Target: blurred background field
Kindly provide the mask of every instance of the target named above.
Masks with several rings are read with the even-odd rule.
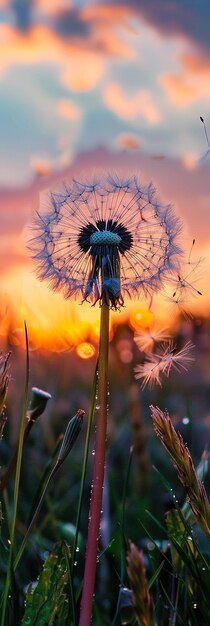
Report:
[[[168,544],[166,533],[158,527],[154,518],[164,525],[166,512],[174,507],[172,495],[163,483],[160,474],[155,471],[154,466],[166,479],[181,505],[185,499],[184,493],[166,453],[155,435],[149,408],[151,404],[168,410],[174,425],[182,435],[197,466],[203,453],[209,446],[209,422],[210,418],[209,369],[210,330],[208,320],[197,317],[177,320],[174,339],[179,349],[189,338],[194,345],[193,352],[194,360],[188,371],[181,373],[171,372],[169,378],[165,378],[162,388],[158,386],[141,390],[139,382],[135,381],[133,368],[144,359],[134,341],[134,323],[139,325],[139,312],[120,324],[114,324],[110,338],[109,403],[107,453],[100,546],[100,552],[111,545],[102,560],[97,581],[96,596],[99,608],[105,614],[104,623],[110,624],[114,614],[119,587],[121,543],[122,508],[125,503],[125,535],[145,551],[149,575],[153,574],[161,560],[153,541],[167,554]],[[52,395],[45,412],[35,424],[24,451],[21,476],[20,501],[17,528],[19,539],[23,535],[41,476],[70,418],[80,407],[86,411],[83,430],[72,451],[50,487],[18,572],[18,584],[23,587],[36,578],[49,549],[53,548],[54,542],[65,538],[72,545],[75,526],[91,389],[97,355],[97,340],[91,335],[68,351],[49,351],[37,348],[30,351],[30,385],[42,388]],[[2,346],[5,351],[12,348],[10,373],[11,377],[7,399],[7,420],[3,439],[0,444],[2,467],[7,465],[18,438],[22,403],[25,362],[25,352],[22,346],[11,345],[5,337]],[[87,530],[87,519],[94,452],[94,427],[91,440],[79,539],[79,551],[76,557],[76,581],[81,582]],[[124,492],[130,452],[133,446],[132,458],[125,499]],[[208,555],[208,548],[202,533],[198,533]],[[2,533],[7,535],[7,522],[3,519]],[[9,500],[13,492],[13,478],[8,489]],[[128,584],[124,572],[124,587]],[[208,475],[205,483],[208,489]]]

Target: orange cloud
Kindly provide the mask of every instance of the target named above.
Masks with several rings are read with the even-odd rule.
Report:
[[[142,147],[142,141],[139,140],[135,135],[131,134],[125,134],[123,133],[117,137],[117,143],[121,148],[126,149],[136,150]]]
[[[42,15],[50,16],[54,16],[55,15],[60,11],[70,10],[72,4],[71,0],[52,0],[48,1],[44,0],[36,0],[36,10],[40,11]]]
[[[94,51],[88,50],[84,47],[75,47],[72,51],[71,59],[69,63],[66,64],[61,76],[62,83],[73,91],[87,91],[93,89],[99,82],[103,75],[105,67],[105,59],[100,55],[95,53]]]
[[[203,74],[207,75],[207,73],[210,77],[210,59],[203,56],[196,56],[195,54],[191,53],[183,53],[180,57],[181,62],[184,69],[184,70],[188,71],[193,74]]]
[[[132,14],[132,9],[128,6],[124,5],[124,6],[97,4],[93,5],[89,5],[80,11],[80,16],[83,21],[89,24],[91,31],[91,39],[94,49],[105,53],[111,55],[129,59],[134,59],[136,55],[131,44],[122,39],[117,33],[117,29],[121,28],[129,32],[133,32],[129,23],[129,19]]]
[[[42,62],[61,64],[67,68],[63,76],[64,82],[73,89],[85,91],[95,86],[103,74],[105,65],[107,61],[107,55],[128,58],[134,58],[135,54],[131,45],[124,41],[122,37],[117,33],[115,28],[125,24],[125,17],[129,14],[129,10],[125,8],[101,7],[98,11],[97,7],[91,7],[78,11],[78,22],[87,26],[87,35],[73,33],[67,38],[56,33],[56,16],[63,12],[67,11],[68,15],[71,8],[69,1],[63,0],[61,5],[55,0],[51,3],[44,3],[40,0],[36,9],[55,18],[54,23],[49,27],[40,23],[32,24],[27,32],[22,32],[12,25],[4,23],[0,23],[0,35],[1,47],[0,68],[1,72],[11,65],[20,63],[27,64]]]
[[[80,116],[80,111],[78,107],[75,104],[68,100],[60,100],[58,104],[58,112],[60,116],[74,120],[78,119]]]
[[[126,96],[119,84],[115,83],[109,83],[104,90],[104,101],[106,105],[120,117],[124,119],[140,118],[143,117],[151,124],[157,124],[160,120],[160,113],[157,107],[153,101],[151,93],[147,90],[141,90],[129,97]]]
[[[19,63],[28,64],[47,61],[51,62],[53,61],[59,63],[64,57],[68,53],[69,47],[65,41],[61,42],[60,38],[46,27],[39,25],[33,26],[27,34],[27,36],[11,26],[4,24],[0,24],[1,55],[0,66],[6,68],[10,65]]]
[[[97,26],[99,24],[104,25],[105,22],[109,24],[117,24],[122,23],[126,23],[129,17],[131,12],[129,7],[125,5],[120,6],[116,5],[104,4],[90,4],[82,9],[80,13],[81,17],[89,22],[97,22]]]
[[[209,59],[197,55],[184,53],[180,55],[181,67],[180,72],[175,74],[167,74],[160,76],[159,81],[164,88],[171,102],[181,107],[186,106],[201,98],[210,98],[210,63]]]

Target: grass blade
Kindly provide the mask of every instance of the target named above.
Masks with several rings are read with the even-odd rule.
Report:
[[[20,477],[22,457],[24,434],[24,429],[26,416],[27,406],[28,393],[29,381],[29,353],[28,340],[27,327],[25,322],[24,325],[25,331],[26,353],[26,367],[25,382],[23,402],[22,414],[21,418],[19,440],[16,471],[15,477],[14,496],[14,504],[12,526],[11,525],[10,547],[6,580],[5,587],[3,595],[3,600],[1,620],[1,626],[5,626],[5,622],[8,598],[11,580],[11,575],[13,560],[13,555],[15,532],[18,503]]]

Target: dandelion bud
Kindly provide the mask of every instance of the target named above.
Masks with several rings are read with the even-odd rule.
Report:
[[[48,401],[52,396],[47,392],[33,386],[32,391],[32,397],[30,405],[30,408],[28,412],[28,420],[31,421],[36,421],[40,415],[45,411],[46,405]]]
[[[63,463],[63,462],[68,455],[72,448],[81,430],[83,423],[83,418],[86,411],[79,409],[76,414],[69,422],[66,429],[64,436],[59,454],[57,460],[56,465]]]

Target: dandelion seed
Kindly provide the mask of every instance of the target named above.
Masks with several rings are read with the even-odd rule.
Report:
[[[199,160],[200,165],[201,164],[205,162],[205,161],[209,159],[210,153],[210,144],[208,135],[205,122],[202,116],[200,116],[200,121],[202,122],[204,129],[204,131],[208,147],[208,150],[203,154]]]
[[[154,354],[148,354],[146,360],[143,364],[137,365],[134,369],[136,379],[142,379],[142,383],[141,388],[144,389],[148,385],[151,387],[155,383],[161,385],[160,376],[161,370],[159,365],[159,361]]]
[[[47,280],[53,289],[62,291],[66,298],[77,296],[94,304],[103,300],[109,303],[114,310],[123,305],[125,296],[132,297],[141,293],[150,297],[160,286],[167,271],[179,270],[178,258],[180,249],[176,242],[176,238],[180,231],[180,224],[169,206],[163,206],[157,199],[152,184],[145,187],[140,185],[135,177],[124,179],[109,176],[99,180],[79,182],[74,180],[71,188],[66,187],[59,193],[51,195],[50,207],[45,214],[37,213],[34,225],[35,237],[28,243],[38,267],[37,273],[40,279]]]
[[[142,379],[142,390],[148,385],[151,386],[155,383],[162,385],[160,375],[164,374],[168,377],[171,370],[173,368],[178,371],[187,370],[187,366],[193,361],[193,356],[191,356],[190,352],[193,347],[192,343],[189,340],[181,350],[177,351],[175,346],[171,340],[167,345],[163,345],[160,351],[154,354],[149,352],[144,363],[136,366],[135,370],[135,379]]]
[[[194,346],[189,340],[181,350],[177,351],[172,341],[170,341],[168,345],[163,351],[162,355],[157,355],[161,361],[159,363],[161,371],[168,376],[172,367],[178,371],[181,371],[182,369],[187,370],[187,367],[194,359],[190,352]]]
[[[162,342],[170,338],[169,332],[167,328],[162,328],[157,326],[153,326],[152,328],[145,329],[141,329],[137,332],[136,332],[134,336],[134,340],[138,347],[140,351],[147,352],[151,352],[154,347],[156,343]]]
[[[185,317],[190,314],[186,310],[186,305],[188,301],[195,297],[202,295],[201,291],[197,288],[197,284],[200,279],[201,275],[200,268],[203,261],[201,257],[192,262],[191,257],[192,253],[195,243],[195,239],[193,239],[189,254],[187,259],[183,260],[182,265],[182,269],[176,274],[174,273],[170,278],[170,284],[172,287],[172,294],[164,294],[165,299],[169,302],[174,304],[178,307],[180,311]]]

